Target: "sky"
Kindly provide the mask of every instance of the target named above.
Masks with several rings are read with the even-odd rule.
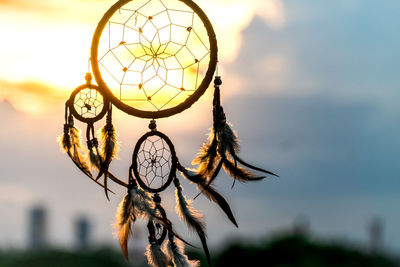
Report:
[[[250,1],[204,0],[199,3],[215,26],[219,44],[221,73],[223,79],[222,100],[228,120],[233,124],[241,140],[241,156],[248,161],[278,173],[282,177],[251,184],[238,184],[231,190],[232,178],[221,174],[216,184],[218,189],[230,202],[240,227],[236,229],[215,205],[202,197],[196,198],[195,206],[204,212],[208,227],[209,241],[212,246],[217,246],[234,237],[259,238],[289,227],[300,217],[308,218],[313,234],[328,239],[339,239],[358,244],[366,244],[368,222],[379,216],[385,223],[385,246],[396,253],[400,250],[399,173],[398,155],[400,151],[398,118],[400,114],[398,86],[399,82],[400,40],[398,36],[400,3],[394,0],[378,1],[367,0],[309,1],[254,0]],[[111,226],[115,210],[124,193],[123,189],[112,186],[116,193],[107,201],[102,190],[85,178],[59,150],[56,139],[62,132],[64,104],[72,90],[84,81],[92,35],[98,21],[113,2],[109,0],[62,1],[48,0],[33,4],[27,0],[0,0],[0,32],[2,39],[0,54],[0,148],[2,152],[0,179],[0,246],[22,247],[26,244],[27,212],[32,205],[44,204],[49,212],[49,235],[54,245],[69,246],[72,241],[72,221],[76,216],[85,215],[93,221],[94,240],[98,243],[113,243]],[[158,121],[158,128],[169,136],[175,144],[179,157],[188,165],[205,139],[211,124],[211,89],[192,108],[179,115]],[[115,122],[121,141],[120,159],[113,163],[111,170],[122,177],[126,177],[134,146],[139,137],[147,131],[147,121],[117,112]],[[175,222],[173,192],[170,188],[161,196]],[[196,196],[193,186],[184,182],[187,196]],[[182,224],[177,222],[178,229],[187,234]]]

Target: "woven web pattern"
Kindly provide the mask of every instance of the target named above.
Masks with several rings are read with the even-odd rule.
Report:
[[[201,82],[209,60],[210,51],[207,37],[204,26],[195,12],[176,0],[163,1],[157,0],[151,0],[143,1],[139,0],[130,2],[113,15],[103,33],[101,41],[103,53],[99,52],[99,65],[104,79],[114,94],[123,102],[143,110],[158,111],[169,108],[181,103],[195,91]]]
[[[103,96],[95,90],[93,89],[84,89],[79,92],[75,97],[74,102],[74,108],[77,112],[79,114],[83,117],[86,118],[93,118],[97,116],[102,110],[104,105],[103,100]]]
[[[163,186],[168,179],[171,170],[172,160],[171,161],[172,155],[168,145],[165,140],[157,136],[151,136],[146,139],[141,145],[137,157],[138,172],[142,180],[148,187],[153,188],[159,188]]]

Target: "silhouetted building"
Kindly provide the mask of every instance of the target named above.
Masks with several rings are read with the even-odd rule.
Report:
[[[35,250],[44,250],[47,246],[47,213],[46,209],[42,206],[36,206],[30,210],[29,215],[29,232],[28,245],[30,249]]]
[[[384,226],[383,221],[379,218],[374,218],[370,223],[368,228],[369,234],[369,248],[372,253],[377,253],[381,251],[382,251],[383,241],[383,236]]]
[[[88,250],[90,247],[90,235],[91,227],[89,222],[87,218],[83,217],[79,217],[75,222],[75,227],[74,225],[75,231],[75,245],[77,249],[82,250]]]
[[[293,225],[293,232],[296,234],[304,235],[308,235],[310,231],[310,222],[307,216],[301,215],[295,218]]]

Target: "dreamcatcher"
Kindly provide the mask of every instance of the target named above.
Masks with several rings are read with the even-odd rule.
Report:
[[[239,147],[238,138],[227,121],[220,101],[220,88],[222,81],[218,74],[214,79],[213,124],[208,141],[204,143],[198,155],[193,162],[198,168],[191,171],[180,163],[173,144],[165,134],[157,130],[156,119],[172,116],[187,109],[201,97],[210,85],[217,67],[217,43],[215,34],[211,24],[204,12],[191,0],[120,0],[108,10],[97,26],[92,42],[90,62],[97,85],[92,84],[92,76],[89,72],[86,76],[86,83],[75,90],[66,104],[64,133],[59,140],[63,149],[82,172],[105,190],[107,198],[110,191],[107,186],[109,180],[127,188],[128,192],[119,206],[116,218],[117,233],[123,253],[128,258],[127,242],[133,225],[137,219],[142,218],[148,221],[149,243],[146,254],[150,265],[160,267],[168,266],[171,261],[176,266],[198,266],[198,262],[189,260],[185,255],[183,245],[185,241],[177,234],[161,203],[160,193],[173,183],[176,189],[177,212],[187,225],[199,235],[207,259],[210,265],[210,255],[207,247],[204,221],[202,216],[192,205],[192,201],[185,197],[178,178],[184,177],[197,186],[200,192],[220,207],[235,226],[237,224],[229,205],[213,186],[213,182],[222,168],[236,180],[242,182],[262,180],[264,176],[256,176],[244,167],[270,175],[276,174],[248,164],[238,156]],[[109,167],[118,150],[117,134],[112,122],[112,110],[114,106],[126,113],[137,117],[151,119],[149,126],[150,131],[140,138],[134,150],[127,183],[118,178],[110,172]],[[80,132],[74,125],[74,118],[86,124],[86,135],[87,147],[81,144]],[[96,133],[94,124],[106,116],[106,124]]]

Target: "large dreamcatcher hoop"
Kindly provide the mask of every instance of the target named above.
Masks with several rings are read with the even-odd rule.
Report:
[[[105,14],[99,23],[93,36],[90,62],[97,85],[92,84],[92,73],[86,73],[86,83],[75,89],[66,103],[64,131],[60,139],[60,146],[84,174],[104,189],[107,197],[111,191],[108,187],[108,179],[127,188],[127,193],[119,206],[116,217],[116,231],[124,256],[128,259],[128,240],[136,219],[146,219],[149,236],[149,243],[146,254],[149,264],[154,267],[180,266],[198,266],[199,262],[190,260],[185,256],[183,244],[188,244],[176,231],[161,203],[161,193],[172,184],[175,186],[176,206],[177,213],[187,226],[198,234],[209,265],[211,261],[206,239],[205,225],[203,217],[185,196],[179,179],[184,178],[196,185],[200,193],[218,205],[234,225],[238,226],[228,202],[214,189],[214,181],[222,168],[237,181],[244,182],[261,180],[266,177],[256,175],[247,169],[275,176],[272,172],[253,166],[239,157],[239,140],[226,118],[220,99],[221,76],[214,76],[218,58],[217,40],[212,25],[204,12],[191,0],[119,0]],[[192,163],[198,166],[193,170],[184,167],[180,162],[172,141],[167,135],[157,130],[156,119],[175,115],[190,107],[202,96],[209,86],[214,77],[213,123],[209,137]],[[115,176],[109,169],[113,159],[117,157],[119,145],[116,130],[112,122],[112,112],[113,106],[132,116],[151,119],[148,132],[139,139],[134,149],[127,182]],[[82,146],[80,130],[74,125],[74,118],[86,125],[86,146]],[[105,125],[96,132],[94,125],[105,117]]]
[[[173,1],[141,1],[121,0],[112,6],[103,17],[97,27],[92,41],[91,60],[94,76],[96,81],[113,104],[124,112],[134,116],[154,119],[171,116],[181,112],[188,108],[202,96],[212,80],[218,60],[217,55],[218,49],[215,33],[209,20],[203,11],[191,0]],[[189,84],[189,88],[185,88],[185,73],[193,71],[195,67],[196,79],[195,87]],[[166,95],[160,96],[159,105],[153,103],[155,96],[162,91],[167,89],[175,91],[164,101],[160,100]],[[102,35],[108,34],[108,49],[100,55]],[[155,110],[146,110],[136,106],[137,102],[148,101]],[[108,59],[116,65],[112,70],[102,62]],[[180,23],[171,18],[174,14],[184,18],[184,22]],[[179,94],[184,94],[187,98],[180,99],[175,103],[169,105]],[[104,79],[101,68],[109,75],[108,84]],[[202,46],[198,53],[194,52],[190,46]],[[148,77],[138,76],[140,70],[148,72]],[[116,37],[112,33],[112,28],[119,28],[119,32]],[[118,54],[122,54],[129,58],[121,61]],[[130,90],[141,90],[140,94],[126,92]],[[172,3],[178,6],[169,8],[165,2]],[[148,83],[151,93],[145,92]],[[203,40],[206,36],[209,40]]]

